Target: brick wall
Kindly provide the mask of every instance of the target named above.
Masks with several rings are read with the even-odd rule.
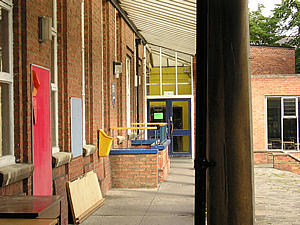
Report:
[[[266,150],[265,142],[266,136],[265,124],[266,119],[265,110],[265,96],[295,96],[300,95],[300,75],[289,75],[285,76],[281,75],[273,75],[255,76],[253,75],[251,79],[252,91],[252,105],[253,127],[253,147],[255,151],[261,150],[262,151]]]
[[[254,163],[257,164],[273,164],[273,153],[276,153],[276,151],[268,152],[270,151],[254,151]]]
[[[257,163],[273,163],[273,154],[267,151],[266,146],[266,121],[265,96],[295,96],[300,95],[300,88],[298,88],[300,83],[300,76],[295,74],[295,52],[294,48],[275,47],[257,46],[251,46],[250,51],[251,77],[252,99],[253,134],[254,162]]]
[[[291,154],[280,153],[278,154],[274,154],[274,168],[278,169],[283,170],[289,171],[300,175],[300,158],[298,157],[296,157]]]
[[[159,151],[158,158],[158,166],[159,178],[159,182],[163,182],[167,177],[170,170],[170,159],[168,153],[169,149],[169,145],[166,149]]]
[[[110,155],[112,174],[112,187],[119,188],[153,188],[157,187],[158,183],[158,154],[137,154],[125,155]]]
[[[87,143],[97,143],[97,131],[102,128],[102,103],[101,99],[103,95],[102,90],[102,60],[102,35],[103,31],[102,16],[102,1],[85,1],[85,18],[87,18],[85,21],[85,89],[86,94],[85,98],[86,106],[86,116],[85,120],[86,124],[86,139]]]
[[[295,74],[295,48],[278,47],[258,46],[250,46],[250,56],[251,74],[254,75],[277,74]]]
[[[131,95],[130,100],[131,110],[130,114],[131,122],[136,122],[137,114],[137,89],[135,86],[135,56],[135,35],[129,26],[125,21],[109,2],[103,1],[103,33],[104,41],[103,45],[104,51],[104,71],[105,77],[104,90],[111,90],[112,84],[115,84],[116,92],[116,101],[115,105],[112,105],[112,95],[111,91],[106,91],[104,94],[105,98],[104,103],[105,119],[104,117],[105,130],[108,134],[112,134],[109,128],[116,127],[122,127],[127,126],[126,115],[127,117],[126,102],[126,58],[130,58],[130,93]],[[144,101],[145,97],[144,92],[144,85],[139,85],[139,114],[140,122],[143,122],[144,118]],[[144,50],[143,45],[139,45],[139,75],[141,75],[141,83],[143,84],[144,80],[142,59],[143,59]],[[115,61],[122,62],[122,72],[117,79],[113,74],[113,62]]]
[[[109,135],[111,127],[126,126],[126,100],[126,57],[131,57],[131,122],[135,122],[137,112],[136,101],[137,91],[134,84],[135,78],[134,74],[135,68],[134,60],[135,44],[135,35],[129,26],[113,7],[109,1],[93,1],[85,0],[85,10],[84,31],[85,45],[84,54],[85,80],[86,142],[97,146],[97,131],[103,127]],[[29,0],[25,1],[14,0],[13,14],[14,48],[14,81],[15,155],[19,162],[32,162],[31,124],[32,118],[30,65],[35,64],[51,69],[51,74],[53,74],[52,62],[53,41],[45,41],[41,43],[38,40],[38,16],[47,16],[52,17],[52,1],[44,0]],[[70,115],[70,97],[82,98],[82,94],[81,15],[81,1],[67,0],[57,0],[58,77],[58,102],[59,146],[61,151],[71,152]],[[62,224],[68,224],[68,215],[66,189],[66,182],[77,178],[88,171],[96,170],[103,195],[112,187],[111,173],[111,162],[109,157],[100,157],[95,153],[86,157],[80,156],[72,159],[71,163],[52,169],[52,186],[53,194],[63,196],[63,207]],[[32,177],[1,188],[0,195],[32,195]],[[149,155],[144,160],[150,161],[146,166],[145,176],[141,178],[139,184],[149,187],[157,186],[157,156]],[[143,122],[144,114],[144,84],[139,87],[139,101],[140,122]],[[113,74],[113,61],[121,61],[123,65],[123,72],[117,80]],[[142,79],[142,85],[144,81],[142,61],[143,55],[143,44],[139,48],[139,73]],[[112,105],[112,94],[111,89],[113,82],[116,86],[116,105]],[[151,169],[156,162],[156,171]],[[150,170],[151,178],[146,177]],[[104,97],[104,105],[102,105],[102,97]],[[165,165],[162,170],[169,167]],[[141,164],[140,169],[145,169]],[[104,84],[104,92],[101,91]],[[103,121],[105,126],[101,127]]]

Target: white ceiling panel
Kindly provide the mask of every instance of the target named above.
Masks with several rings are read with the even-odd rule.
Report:
[[[196,49],[196,0],[119,0],[119,4],[133,22],[139,31],[144,37],[149,44],[151,44],[167,48],[193,55],[195,55]]]

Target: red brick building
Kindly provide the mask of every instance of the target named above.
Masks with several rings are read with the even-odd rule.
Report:
[[[145,96],[144,85],[140,86],[137,93],[136,76],[136,63],[139,64],[139,74],[143,73],[143,65],[149,57],[143,41],[137,46],[136,39],[142,38],[130,22],[122,16],[110,1],[72,1],[68,0],[38,1],[0,0],[0,46],[1,128],[0,139],[1,143],[0,160],[1,183],[0,188],[0,195],[35,195],[43,192],[39,192],[39,182],[43,176],[48,183],[50,194],[64,196],[62,211],[62,224],[67,224],[68,205],[66,194],[66,182],[73,180],[92,170],[96,171],[103,195],[112,187],[111,164],[109,157],[99,157],[96,150],[98,146],[97,132],[100,128],[110,135],[110,127],[126,127],[128,123],[137,121],[137,109],[139,108],[139,122],[143,122],[145,110]],[[41,138],[45,134],[49,149],[47,159],[38,158],[36,151],[40,146]],[[44,84],[48,86],[47,91],[48,111],[43,111],[40,101],[37,96],[44,91]],[[114,70],[114,62],[120,62],[122,66],[122,73],[116,74]],[[48,121],[51,128],[47,129],[42,124]],[[144,83],[144,76],[140,76],[141,84]],[[139,107],[137,108],[137,95],[139,96]],[[78,143],[84,148],[75,148]],[[83,113],[78,118],[78,110]],[[22,176],[15,176],[12,171]],[[138,46],[138,63],[136,55]],[[11,175],[15,179],[7,179]],[[39,175],[39,170],[44,176]],[[43,135],[39,135],[40,130]]]
[[[283,168],[288,169],[290,163],[284,163],[293,160],[296,164],[300,164],[293,157],[299,156],[299,117],[300,75],[295,73],[295,52],[294,48],[263,46],[251,46],[250,51],[251,77],[252,99],[253,140],[254,158],[254,163],[273,163],[274,159],[282,157],[287,159],[281,159],[281,163],[274,162],[277,168]],[[299,168],[292,171],[299,173]]]

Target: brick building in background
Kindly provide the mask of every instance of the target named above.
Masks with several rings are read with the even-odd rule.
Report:
[[[139,119],[143,123],[145,104],[144,84],[140,86],[138,93],[135,82],[136,66],[136,39],[140,37],[133,27],[119,13],[110,1],[84,1],[56,0],[50,1],[44,0],[38,1],[0,0],[0,45],[1,123],[0,139],[1,143],[0,160],[1,182],[0,195],[28,195],[47,194],[60,195],[64,197],[62,210],[62,224],[67,224],[68,206],[66,194],[66,182],[73,180],[92,170],[96,171],[103,195],[112,187],[111,167],[109,157],[99,157],[97,150],[97,133],[100,128],[110,135],[109,128],[127,126],[129,117],[131,123],[137,121],[137,93],[139,97]],[[140,75],[143,71],[144,59],[149,58],[146,54],[143,42],[138,45],[139,51],[138,59]],[[48,142],[49,151],[46,158],[39,158],[34,149]],[[36,93],[43,93],[46,88],[45,94],[47,98],[48,111],[40,108],[41,100]],[[122,62],[122,73],[114,75],[113,66],[114,62]],[[41,124],[47,122],[51,125],[46,130]],[[44,182],[47,186],[47,190],[39,185]],[[131,110],[127,110],[128,102]],[[82,112],[80,117],[76,112]],[[15,179],[8,179],[11,175]],[[140,83],[144,83],[143,77]]]
[[[251,46],[250,51],[251,76],[252,96],[252,106],[253,138],[254,163],[261,164],[274,164],[274,167],[300,173],[299,153],[300,117],[300,75],[295,73],[295,48],[263,46]]]

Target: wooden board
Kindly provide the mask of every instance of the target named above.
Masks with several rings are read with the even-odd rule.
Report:
[[[5,219],[0,219],[0,225],[57,225],[58,223],[58,219],[23,219],[3,218]]]
[[[96,173],[92,171],[88,172],[88,173],[72,182],[68,182],[67,185],[68,194],[70,202],[72,213],[74,223],[79,223],[83,220],[95,210],[103,204],[104,199],[103,199],[100,187]]]

